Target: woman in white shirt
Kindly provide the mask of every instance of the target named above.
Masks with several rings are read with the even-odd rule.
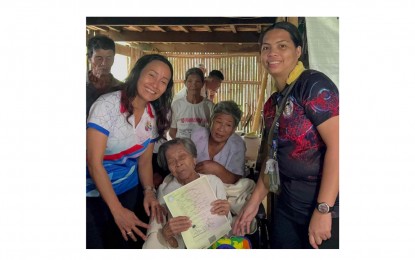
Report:
[[[196,172],[195,169],[197,152],[194,143],[188,138],[176,138],[162,144],[159,149],[158,158],[159,165],[163,168],[168,168],[171,173],[164,180],[158,189],[158,199],[161,205],[165,207],[164,195],[169,193],[197,179],[203,175]],[[171,248],[184,249],[185,247],[181,233],[192,227],[192,222],[188,216],[182,216],[174,217],[169,213],[166,221],[162,223],[158,223],[155,219],[150,222],[151,226],[147,233],[148,238],[144,244],[142,249],[164,249]],[[212,204],[211,213],[226,216],[230,219],[230,205],[226,198],[226,194],[224,184],[215,175],[207,175],[208,180],[217,198]]]
[[[191,138],[196,145],[198,153],[197,160],[196,171],[202,173],[215,175],[221,179],[224,184],[235,184],[240,178],[244,176],[245,158],[246,147],[242,138],[235,133],[242,116],[242,112],[237,104],[233,100],[218,102],[214,107],[211,119],[211,123],[209,128],[198,128],[193,131]]]

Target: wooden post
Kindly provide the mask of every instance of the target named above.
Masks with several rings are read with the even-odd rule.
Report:
[[[287,21],[293,24],[298,28],[298,17],[289,17],[288,16]]]
[[[256,109],[254,117],[252,131],[250,132],[257,132],[260,124],[262,107],[264,102],[266,88],[267,86],[268,73],[264,70],[263,73],[262,78],[261,87],[258,100]]]
[[[289,22],[293,24],[297,27],[298,27],[298,17],[277,17],[276,22],[280,22],[285,21]]]
[[[281,22],[286,21],[286,17],[277,17],[276,22]]]

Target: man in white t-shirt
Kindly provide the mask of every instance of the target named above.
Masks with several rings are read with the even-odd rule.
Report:
[[[204,77],[203,73],[199,68],[195,67],[188,70],[185,77],[185,84],[188,91],[187,92],[186,96],[176,99],[172,104],[172,123],[169,132],[170,138],[182,137],[186,137],[190,138],[192,130],[200,126],[204,127],[209,125],[211,115],[214,103],[201,95],[201,89],[204,84]]]

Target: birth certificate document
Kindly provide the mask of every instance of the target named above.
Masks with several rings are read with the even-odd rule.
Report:
[[[232,229],[226,216],[222,215],[215,215],[210,212],[211,208],[211,203],[217,199],[215,194],[206,176],[201,176],[201,177],[164,196],[164,199],[173,217],[182,216],[188,216],[192,222],[192,227],[186,231],[182,232],[182,236],[188,249],[200,249],[207,248],[220,238],[228,233]]]

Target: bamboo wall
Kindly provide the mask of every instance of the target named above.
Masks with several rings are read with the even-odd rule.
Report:
[[[198,67],[199,64],[203,64],[206,69],[206,74],[215,69],[219,70],[223,73],[225,78],[221,85],[214,103],[225,100],[234,100],[240,107],[243,112],[243,116],[240,124],[236,130],[246,132],[251,132],[253,117],[257,108],[257,103],[261,86],[261,82],[263,69],[259,61],[259,55],[251,54],[228,54],[206,53],[160,53],[168,58],[172,64],[174,69],[173,79],[175,84],[174,91],[176,93],[184,87],[184,82],[185,72],[192,67]],[[248,125],[243,127],[249,117]]]

